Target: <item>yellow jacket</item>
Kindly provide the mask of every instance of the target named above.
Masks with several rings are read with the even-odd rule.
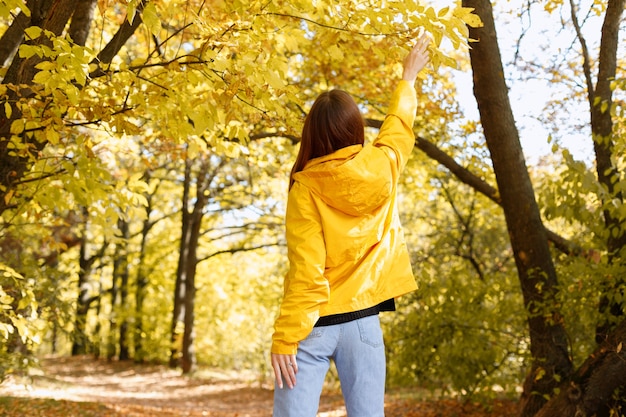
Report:
[[[394,93],[387,116],[376,139],[369,145],[354,145],[308,162],[303,170],[294,175],[294,183],[289,192],[286,215],[286,236],[290,269],[285,278],[283,299],[275,327],[271,352],[279,354],[296,354],[299,342],[308,336],[319,317],[365,309],[417,289],[397,210],[396,193],[398,178],[412,152],[415,140],[412,128],[415,117],[417,102],[415,90],[409,82],[401,80]]]

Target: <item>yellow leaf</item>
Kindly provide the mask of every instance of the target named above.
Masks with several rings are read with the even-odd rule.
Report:
[[[463,19],[470,27],[479,28],[477,27],[482,27],[483,25],[482,21],[478,15],[472,14],[467,14]]]
[[[132,60],[130,64],[131,67],[139,67],[145,64],[145,60],[142,58],[136,58]]]
[[[142,19],[144,23],[150,32],[155,35],[159,33],[161,29],[161,25],[156,8],[153,3],[148,3],[145,7],[142,14]]]
[[[617,347],[616,352],[619,353],[621,352],[623,344],[621,343],[623,342],[620,342]]]
[[[284,83],[280,76],[278,76],[275,72],[270,70],[266,72],[267,80],[270,86],[276,89],[279,89],[284,87]]]
[[[538,381],[542,379],[546,374],[546,373],[545,369],[541,368],[537,368],[535,376],[534,381]]]
[[[46,131],[46,139],[52,144],[56,144],[60,141],[60,136],[58,132],[53,128],[47,128]]]
[[[328,49],[330,55],[333,60],[343,60],[344,56],[344,55],[340,48],[336,45],[331,45]]]
[[[608,108],[608,103],[607,101],[603,101],[601,105],[601,112],[604,113],[605,113]]]
[[[10,201],[12,198],[15,192],[15,190],[10,190],[5,194],[4,199],[5,205],[9,205]]]
[[[435,11],[432,7],[428,7],[425,11],[425,14],[428,19],[432,21],[436,21],[436,15]]]
[[[14,331],[14,327],[9,324],[5,323],[0,323],[0,333],[3,335],[4,339],[8,339],[9,335],[13,333]]]
[[[473,13],[474,9],[475,8],[461,7],[454,10],[454,16],[460,18],[464,22],[471,27],[482,27],[483,24],[479,16]]]
[[[33,82],[36,83],[44,85],[48,83],[48,82],[51,78],[51,73],[48,71],[38,71],[33,78]]]
[[[34,39],[38,38],[41,34],[43,30],[39,27],[35,26],[30,26],[32,27],[29,27],[24,30],[24,34],[25,34],[27,39]]]
[[[37,54],[37,55],[41,55],[40,50],[38,47],[24,44],[19,47],[19,56],[22,58],[29,58]]]
[[[457,60],[448,56],[444,55],[442,55],[441,58],[441,62],[442,64],[454,69],[458,69],[458,64]]]
[[[52,70],[56,68],[56,64],[54,62],[48,61],[43,61],[41,62],[34,67],[41,70]]]
[[[5,102],[4,104],[4,108],[5,116],[6,118],[10,118],[12,114],[12,108],[10,104],[11,103]]]
[[[21,134],[24,130],[24,122],[21,118],[12,122],[10,129],[11,134],[16,135],[17,135]]]

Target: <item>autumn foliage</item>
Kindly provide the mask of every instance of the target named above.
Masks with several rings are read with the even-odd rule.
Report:
[[[419,105],[415,126],[416,149],[402,178],[400,210],[420,290],[398,301],[398,313],[384,316],[390,390],[414,393],[423,390],[451,400],[434,403],[392,401],[389,415],[471,415],[488,412],[473,404],[480,399],[503,415],[614,415],[624,408],[624,280],[626,152],[623,0],[520,2],[463,1],[191,0],[0,0],[0,347],[0,380],[25,372],[44,354],[163,364],[189,375],[204,367],[253,372],[259,379],[267,379],[269,339],[286,269],[283,222],[288,174],[297,148],[302,121],[313,99],[322,91],[339,87],[351,93],[361,108],[370,139],[383,120],[389,95],[399,76],[399,62],[422,30],[432,36],[431,64],[417,82]],[[522,393],[518,409],[492,399]],[[33,402],[53,411],[78,406],[70,403]],[[549,148],[541,156],[533,155],[537,142]],[[85,405],[84,413],[104,411],[100,406]]]

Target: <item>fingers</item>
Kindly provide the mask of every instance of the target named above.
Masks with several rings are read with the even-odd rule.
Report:
[[[425,33],[423,33],[418,40],[417,45],[420,46],[421,50],[424,51],[426,50],[429,45],[431,40],[429,36]]]
[[[298,370],[298,366],[295,355],[290,355],[290,360],[289,358],[288,364],[293,372],[294,376],[297,374]]]
[[[403,63],[403,79],[412,82],[414,82],[418,74],[426,65],[430,60],[430,55],[428,49],[431,40],[429,36],[424,32],[417,40],[415,44],[411,49],[409,53],[406,57]]]
[[[297,365],[295,355],[284,355],[283,360],[281,364],[281,369],[283,377],[289,388],[292,389],[296,386],[296,381]]]
[[[429,54],[427,50],[429,45],[430,45],[430,39],[426,34],[422,34],[418,39],[416,43],[413,48],[414,51],[423,56],[423,58],[428,60],[429,58]]]
[[[272,365],[274,372],[275,382],[279,389],[283,389],[283,380],[281,374],[280,365],[275,358],[275,354],[272,354]]]
[[[273,366],[276,383],[279,389],[283,389],[283,381],[286,383],[288,388],[293,389],[296,384],[296,374],[298,369],[295,355],[286,355],[272,354],[272,366]]]

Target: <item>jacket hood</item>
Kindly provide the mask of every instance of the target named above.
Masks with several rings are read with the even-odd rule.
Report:
[[[353,145],[339,150],[331,154],[314,159],[308,162],[303,170],[293,175],[294,181],[301,183],[317,194],[324,203],[340,211],[352,216],[369,214],[382,205],[392,195],[393,189],[392,174],[389,160],[382,150],[370,145]]]

